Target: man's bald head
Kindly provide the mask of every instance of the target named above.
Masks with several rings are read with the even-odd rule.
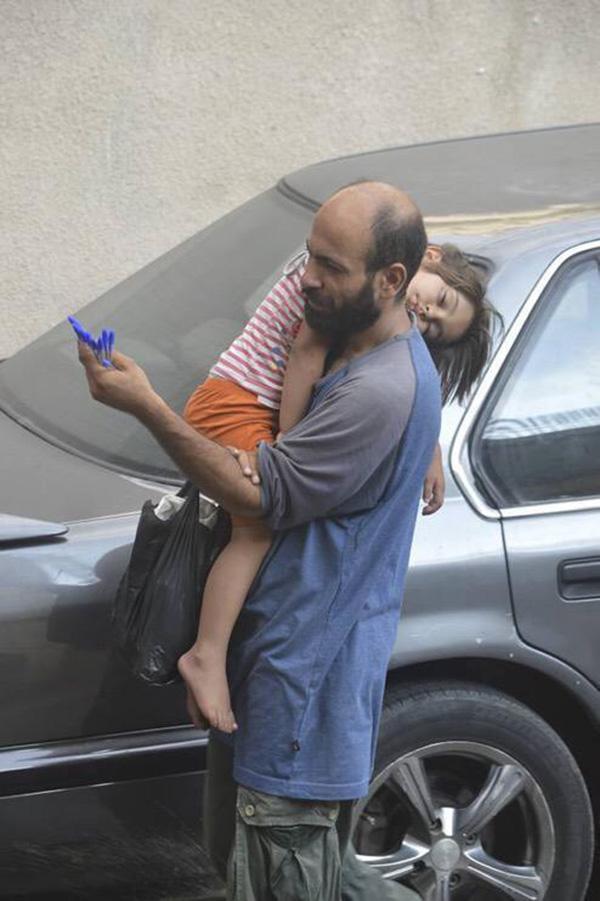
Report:
[[[352,198],[370,205],[375,208],[385,203],[394,205],[399,213],[405,212],[420,215],[417,205],[408,194],[396,186],[386,182],[366,179],[359,179],[337,189],[325,202],[323,206],[338,198]]]
[[[317,215],[334,216],[339,225],[347,234],[348,239],[362,248],[366,268],[370,275],[394,263],[401,263],[406,271],[406,278],[399,299],[403,294],[408,284],[418,270],[427,245],[427,238],[421,213],[412,199],[404,192],[395,186],[384,182],[362,180],[350,184],[336,191],[323,205]]]

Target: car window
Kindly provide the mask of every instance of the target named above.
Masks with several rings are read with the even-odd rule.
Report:
[[[274,188],[247,203],[158,259],[81,310],[75,300],[71,307],[86,329],[97,335],[104,327],[116,330],[116,348],[135,359],[145,370],[157,391],[179,413],[198,383],[206,377],[212,364],[244,327],[246,321],[310,231],[311,211],[284,200]],[[92,402],[77,358],[75,338],[66,320],[0,365],[0,407],[29,429],[61,447],[127,473],[170,481],[181,479],[181,473],[147,430],[134,418]]]
[[[526,328],[505,368],[508,374],[495,392],[491,407],[476,430],[472,449],[474,469],[493,500],[500,507],[600,496],[600,310],[600,269],[597,257],[586,255],[565,265],[550,284],[537,306],[533,321]]]

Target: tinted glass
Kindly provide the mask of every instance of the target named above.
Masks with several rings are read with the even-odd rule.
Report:
[[[283,198],[273,189],[236,210],[164,256],[76,313],[85,328],[97,335],[105,326],[116,331],[116,348],[134,358],[146,371],[155,388],[175,410],[182,411],[186,400],[220,354],[237,335],[290,256],[301,246],[310,229],[311,212]],[[176,467],[148,433],[134,418],[92,402],[76,352],[76,343],[70,326],[64,321],[0,366],[0,406],[33,431],[68,449],[129,473],[167,479],[180,478]]]
[[[476,433],[474,447],[475,468],[495,502],[502,507],[598,496],[600,492],[600,274],[598,259],[588,255],[566,265],[552,282],[538,305],[538,312],[515,351],[513,364],[509,366],[510,374],[501,389],[488,417]]]

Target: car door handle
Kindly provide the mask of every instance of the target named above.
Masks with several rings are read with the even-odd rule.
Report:
[[[600,598],[600,558],[590,558],[563,562],[558,566],[558,583],[560,595],[566,600],[580,600],[592,598]]]

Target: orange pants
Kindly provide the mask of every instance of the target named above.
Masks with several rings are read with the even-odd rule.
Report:
[[[228,380],[220,378],[209,378],[196,388],[185,406],[184,417],[186,422],[206,437],[224,446],[233,446],[245,451],[254,451],[260,442],[273,444],[277,430],[278,420],[277,411],[262,405],[255,394]],[[251,525],[254,521],[232,518],[232,525]]]

